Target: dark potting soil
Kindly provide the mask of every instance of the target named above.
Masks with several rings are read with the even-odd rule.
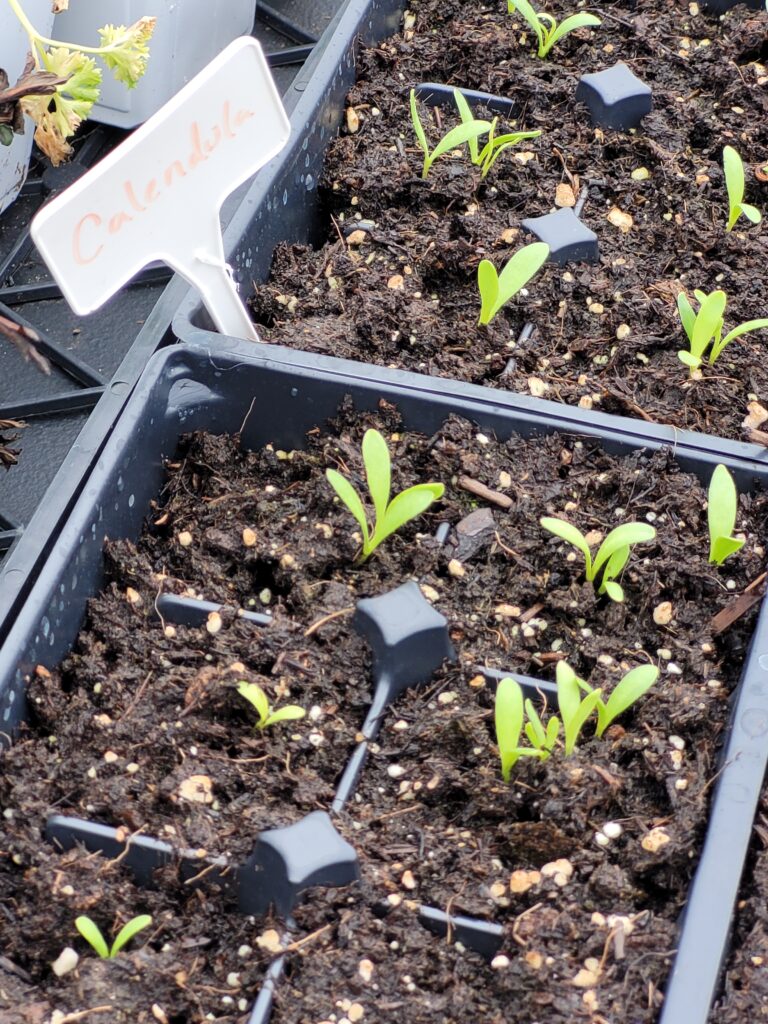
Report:
[[[768,794],[764,791],[755,827],[754,850],[745,870],[741,896],[735,916],[730,955],[725,970],[722,995],[712,1010],[711,1024],[741,1024],[745,1021],[756,1022],[768,1018],[768,978],[765,973],[768,962]]]
[[[507,15],[505,3],[479,5],[465,0],[416,0],[411,6],[415,26],[362,54],[343,132],[330,146],[325,171],[327,242],[317,250],[284,244],[277,249],[269,282],[256,287],[252,305],[259,332],[269,342],[544,396],[554,400],[741,439],[751,436],[742,424],[751,400],[768,405],[767,332],[744,335],[694,382],[675,353],[686,345],[675,307],[678,291],[725,289],[729,298],[725,330],[768,313],[768,285],[763,269],[768,223],[752,227],[743,219],[726,235],[727,201],[720,157],[725,143],[737,147],[747,168],[747,201],[766,207],[768,175],[755,173],[768,159],[767,23],[765,13],[738,7],[721,19],[692,12],[688,0],[649,0],[640,7],[632,0],[591,5],[603,25],[569,35],[544,61],[535,57],[522,17]],[[435,162],[427,180],[421,180],[421,157],[410,122],[407,91],[422,80],[487,91],[516,101],[512,119],[501,119],[500,130],[541,129],[542,136],[503,153],[484,182],[463,151]],[[478,327],[477,264],[487,257],[499,268],[527,240],[520,221],[553,210],[558,201],[571,202],[587,189],[582,221],[599,236],[600,264],[549,265],[488,327]],[[653,89],[654,110],[632,134],[594,128],[574,97],[579,76],[609,67],[622,60]],[[459,118],[450,109],[435,115],[420,107],[432,147]],[[559,18],[574,10],[566,0],[551,0],[546,9]],[[529,339],[517,342],[527,320],[536,327]]]
[[[202,435],[186,439],[138,544],[111,543],[107,552],[108,586],[92,601],[85,630],[59,672],[38,670],[30,684],[31,723],[3,760],[0,877],[12,914],[0,918],[0,947],[10,964],[28,974],[27,1001],[83,1007],[82,973],[50,984],[47,966],[74,937],[72,919],[85,908],[105,927],[144,911],[180,915],[174,934],[215,937],[167,977],[193,971],[212,999],[187,991],[189,1020],[230,1013],[217,986],[230,971],[238,943],[252,944],[265,925],[236,918],[221,896],[174,887],[145,895],[97,857],[82,860],[110,893],[98,902],[66,858],[40,846],[49,813],[73,814],[237,860],[248,855],[259,832],[329,806],[335,782],[354,746],[371,694],[369,655],[349,621],[356,601],[415,579],[448,621],[460,662],[440,671],[428,687],[400,699],[384,730],[359,794],[341,817],[341,828],[362,854],[365,907],[418,899],[506,922],[511,975],[522,976],[520,1020],[528,1020],[548,990],[547,1019],[569,1021],[593,987],[599,1004],[634,1020],[651,1020],[675,940],[675,926],[704,828],[719,744],[755,618],[755,609],[716,635],[711,618],[761,575],[768,504],[764,495],[741,495],[738,525],[747,545],[720,569],[709,565],[704,488],[666,452],[611,456],[592,441],[567,436],[500,441],[453,417],[431,438],[404,431],[396,410],[382,402],[377,415],[343,411],[328,432],[311,431],[305,451],[240,451],[236,440]],[[608,688],[630,667],[650,660],[662,669],[655,689],[599,743],[588,734],[574,758],[518,766],[511,786],[501,784],[493,743],[491,689],[476,669],[480,663],[550,679],[563,656],[584,677]],[[326,466],[337,466],[361,486],[360,440],[369,424],[383,430],[393,456],[393,492],[420,481],[444,481],[446,498],[389,540],[367,563],[357,566],[354,524],[323,478]],[[635,519],[655,523],[657,540],[636,549],[623,576],[624,605],[597,598],[569,551],[537,525],[542,514],[563,514],[596,542],[615,525]],[[189,593],[226,605],[219,620],[194,628],[160,622],[152,609],[163,592]],[[251,708],[233,690],[239,678],[260,682],[275,706],[294,701],[308,710],[307,718],[258,733]],[[522,894],[506,894],[512,872],[540,870],[543,877]],[[184,942],[150,937],[148,957],[165,954],[176,964]],[[607,923],[612,914],[630,918],[623,960]],[[345,894],[309,900],[304,929]],[[271,611],[272,625],[255,627],[237,616],[237,607]],[[599,848],[593,834],[608,821],[622,825],[622,836]],[[610,946],[598,980],[570,983]],[[453,970],[471,973],[450,951],[439,951]],[[441,523],[451,526],[445,545],[434,538]],[[410,1020],[406,1008],[378,1020]],[[35,942],[17,922],[33,921]]]

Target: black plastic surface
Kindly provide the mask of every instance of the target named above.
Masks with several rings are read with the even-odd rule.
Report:
[[[571,208],[562,208],[553,213],[522,220],[521,227],[535,235],[537,239],[549,245],[550,249],[549,261],[562,266],[570,262],[578,262],[595,263],[599,262],[599,248],[597,235],[582,222]]]
[[[576,101],[587,104],[593,124],[621,131],[628,131],[638,126],[640,122],[652,109],[652,93],[650,87],[640,80],[626,64],[619,62],[611,67],[599,72],[585,74],[580,78],[576,92]]]
[[[0,643],[41,562],[55,540],[56,532],[150,355],[173,339],[170,330],[171,319],[188,287],[161,265],[147,270],[96,313],[82,319],[71,312],[31,243],[28,224],[46,198],[70,183],[126,136],[123,131],[90,124],[77,140],[75,161],[56,169],[36,162],[20,196],[0,218],[0,314],[28,323],[42,336],[41,350],[52,359],[52,374],[48,378],[21,360],[14,347],[0,341],[0,418],[23,418],[29,425],[20,435],[21,459],[12,472],[0,474],[0,517],[7,526],[0,541]],[[258,5],[254,33],[263,44],[289,115],[310,80],[300,67],[341,6],[342,0],[320,0],[310,5],[301,0],[276,0]],[[247,192],[247,184],[225,204],[221,219],[226,223]],[[334,38],[331,30],[314,49],[321,52]]]
[[[80,627],[87,599],[101,587],[104,538],[137,537],[149,502],[160,489],[164,476],[163,459],[173,454],[180,434],[197,429],[234,433],[246,422],[241,439],[248,448],[271,442],[285,449],[300,447],[308,430],[332,417],[347,394],[359,408],[375,410],[382,398],[399,406],[407,427],[432,434],[452,412],[462,414],[503,439],[513,431],[526,436],[559,431],[600,438],[607,449],[619,453],[676,442],[673,433],[657,436],[660,430],[619,420],[620,430],[603,429],[606,418],[582,412],[581,420],[565,407],[469,386],[463,398],[448,386],[437,395],[425,388],[421,377],[370,368],[365,380],[349,372],[355,364],[326,359],[308,366],[290,366],[274,361],[275,350],[219,339],[214,352],[177,347],[158,354],[137,387],[16,622],[0,655],[0,707],[3,731],[10,731],[24,714],[24,681],[38,663],[53,668],[69,649]],[[717,981],[768,755],[768,605],[763,604],[741,685],[734,696],[731,726],[714,795],[708,833],[689,899],[674,969],[667,988],[660,1024],[704,1024]],[[768,466],[740,457],[734,459],[690,445],[682,437],[675,446],[676,460],[707,483],[716,462],[728,463],[742,489],[768,483]],[[533,691],[547,685],[524,679]]]

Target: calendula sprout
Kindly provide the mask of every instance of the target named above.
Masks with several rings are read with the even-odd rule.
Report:
[[[560,720],[556,715],[551,716],[545,728],[533,703],[530,699],[526,699],[524,704],[526,716],[528,720],[525,725],[525,733],[531,744],[535,749],[542,752],[542,757],[547,756],[552,752],[559,735],[561,725]]]
[[[726,145],[723,150],[723,165],[729,204],[729,214],[726,231],[730,232],[743,214],[752,224],[758,224],[762,219],[762,213],[755,207],[743,202],[745,187],[745,175],[743,162],[740,155],[733,147]]]
[[[79,933],[91,946],[102,959],[113,959],[140,931],[148,927],[152,922],[152,917],[148,915],[139,915],[130,920],[119,932],[110,948],[97,924],[90,917],[82,915],[76,918],[75,925]]]
[[[30,93],[21,99],[22,110],[37,124],[35,141],[55,166],[71,155],[71,148],[66,140],[73,135],[99,98],[102,73],[91,55],[98,56],[112,71],[116,79],[130,88],[134,88],[146,69],[149,56],[149,41],[155,27],[156,17],[143,17],[129,27],[107,25],[98,31],[102,42],[96,47],[59,41],[47,38],[38,33],[26,15],[19,0],[7,0],[28,36],[34,66],[25,70],[24,80],[30,83]],[[55,91],[51,94],[37,94],[34,87],[35,71],[54,76]]]
[[[612,722],[627,710],[649,690],[658,679],[659,671],[654,665],[641,665],[627,672],[613,689],[607,701],[603,701],[602,696],[595,703],[598,721],[595,735],[600,738]],[[574,679],[578,687],[588,695],[602,692],[592,688],[587,682],[577,677],[567,662],[558,662],[558,683],[561,676],[569,681],[570,686]]]
[[[727,294],[720,289],[709,294],[696,289],[693,293],[700,306],[696,313],[686,295],[682,292],[678,295],[677,306],[682,325],[689,341],[690,350],[678,350],[678,358],[690,368],[692,374],[701,367],[707,349],[709,348],[708,364],[713,365],[727,345],[737,338],[747,333],[768,327],[768,318],[754,319],[741,324],[723,337],[724,315],[727,303]]]
[[[481,260],[478,267],[478,283],[481,299],[480,326],[489,324],[506,303],[510,301],[535,275],[548,259],[550,252],[549,246],[542,242],[535,242],[525,246],[513,255],[499,275],[493,263],[485,259]]]
[[[601,698],[602,691],[598,689],[592,690],[582,699],[577,677],[565,662],[558,662],[556,672],[558,706],[563,725],[565,755],[569,756],[573,753],[580,734],[590,716],[597,706]]]
[[[471,160],[474,165],[481,167],[481,177],[485,178],[495,162],[504,150],[523,141],[538,138],[541,134],[540,130],[516,132],[504,134],[497,137],[495,134],[498,118],[494,117],[490,125],[488,140],[481,150],[478,143],[478,136],[471,137],[467,142]],[[475,122],[470,106],[460,90],[454,88],[454,96],[462,122],[468,125]]]
[[[410,94],[410,109],[412,124],[419,144],[424,154],[424,158],[421,178],[426,179],[433,164],[438,158],[466,143],[471,139],[476,139],[480,136],[488,133],[491,128],[491,121],[471,119],[470,123],[463,123],[449,130],[431,151],[418,112],[415,90],[411,89]]]
[[[495,729],[501,764],[502,776],[505,782],[509,782],[512,769],[521,756],[543,759],[549,756],[549,751],[542,749],[523,747],[519,745],[524,719],[524,702],[522,690],[519,684],[507,676],[498,683],[495,700]]]
[[[279,722],[297,720],[303,718],[306,713],[302,707],[295,705],[286,705],[273,711],[265,692],[258,684],[241,681],[238,684],[238,693],[248,701],[256,710],[258,717],[256,728],[263,730]]]
[[[538,42],[537,54],[539,58],[545,58],[554,45],[574,30],[584,27],[596,27],[601,24],[601,20],[595,16],[587,13],[578,13],[567,18],[559,24],[552,15],[542,12],[537,12],[527,0],[508,0],[508,13],[518,12],[524,19],[535,34]]]
[[[542,527],[572,545],[585,556],[585,574],[588,581],[594,583],[600,574],[599,594],[605,593],[614,601],[621,602],[624,598],[623,589],[615,580],[625,566],[629,558],[631,546],[652,540],[656,537],[656,530],[648,524],[634,522],[618,526],[607,535],[600,546],[593,561],[589,546],[585,537],[575,526],[561,519],[552,517],[544,517],[539,521]]]
[[[708,523],[710,543],[709,562],[719,566],[731,555],[739,551],[744,545],[745,541],[732,536],[736,520],[738,501],[736,486],[730,473],[724,465],[720,464],[714,469],[710,482],[708,493]]]
[[[412,519],[422,514],[436,500],[442,497],[445,487],[440,483],[417,484],[404,490],[390,501],[391,487],[391,462],[388,447],[382,435],[375,428],[365,431],[362,444],[362,454],[368,488],[375,515],[373,526],[369,527],[367,515],[358,491],[342,474],[332,468],[326,469],[326,478],[359,525],[362,533],[363,541],[359,562],[365,561],[384,540]]]

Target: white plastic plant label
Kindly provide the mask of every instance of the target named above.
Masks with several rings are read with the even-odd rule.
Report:
[[[96,310],[152,260],[163,260],[199,291],[219,331],[253,340],[259,339],[225,262],[219,215],[224,198],[281,150],[289,139],[290,125],[258,41],[244,36],[225,49],[166,105],[90,171],[43,208],[32,221],[32,237],[72,309],[80,315]]]

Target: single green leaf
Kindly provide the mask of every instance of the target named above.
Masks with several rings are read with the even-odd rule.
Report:
[[[540,520],[540,524],[544,529],[577,548],[584,555],[586,566],[586,575],[589,580],[593,579],[593,572],[591,552],[583,534],[573,525],[561,519],[553,517],[545,517]],[[558,663],[558,668],[562,663]]]
[[[618,576],[624,568],[630,556],[630,545],[616,549],[605,564],[601,579],[604,584]]]
[[[418,484],[406,489],[396,496],[389,505],[384,518],[381,523],[377,522],[375,531],[371,543],[371,551],[379,546],[383,540],[395,532],[412,519],[420,515],[429,508],[434,501],[442,497],[444,490],[444,484]]]
[[[709,532],[711,540],[721,537],[730,537],[734,528],[736,520],[738,500],[737,490],[733,478],[725,465],[720,464],[715,467],[711,477],[708,492],[708,507],[707,511]]]
[[[752,331],[761,329],[768,328],[768,318],[760,318],[743,323],[729,332],[720,342],[713,345],[712,351],[710,355],[710,364],[714,363],[722,351],[730,342],[743,335]]]
[[[546,736],[545,749],[552,750],[557,740],[561,725],[560,720],[557,716],[552,716],[548,722],[546,730]]]
[[[586,13],[580,13],[571,16],[563,20],[554,30],[548,39],[545,53],[539,56],[545,56],[554,46],[559,40],[575,30],[584,27],[596,27],[601,25],[600,19],[593,15]]]
[[[453,93],[455,102],[459,112],[460,118],[463,124],[470,124],[475,120],[470,107],[465,97],[459,89],[454,88]],[[470,138],[467,142],[471,160],[473,164],[479,164],[479,157],[477,137],[475,136]]]
[[[141,931],[151,925],[153,918],[149,915],[139,915],[124,925],[118,934],[113,943],[109,956],[113,958],[117,955],[124,946]]]
[[[75,921],[75,926],[80,934],[91,946],[99,956],[104,959],[108,959],[110,955],[108,946],[101,931],[92,919],[86,916],[78,916]]]
[[[694,289],[694,295],[700,306],[707,298],[707,293],[699,289]]]
[[[695,356],[702,356],[711,340],[717,331],[718,327],[722,327],[723,315],[727,301],[726,293],[720,289],[709,294],[701,304],[694,325],[691,340],[691,353]]]
[[[562,661],[557,663],[556,674],[556,679],[558,706],[565,732],[567,744],[569,733],[569,724],[575,717],[582,701],[578,678],[575,673],[567,663]]]
[[[735,208],[741,204],[744,195],[745,181],[743,163],[739,154],[733,147],[726,145],[723,150],[723,164],[731,217]]]
[[[0,145],[6,146],[10,146],[14,139],[14,131],[6,124],[2,124],[0,127]]]
[[[750,204],[742,203],[740,205],[740,210],[743,215],[754,224],[759,224],[762,220],[762,214],[758,209]]]
[[[430,153],[429,160],[430,165],[441,156],[467,142],[471,138],[475,138],[487,133],[490,127],[490,122],[483,120],[473,120],[471,124],[460,124],[449,131],[437,144],[434,150]]]
[[[270,713],[265,724],[269,726],[280,722],[298,720],[304,718],[306,714],[305,708],[295,705],[286,705]]]
[[[495,732],[500,755],[503,780],[508,783],[511,770],[517,758],[516,751],[523,725],[524,709],[522,689],[515,680],[506,677],[498,683],[495,700]]]
[[[510,133],[489,140],[480,155],[480,162],[482,166],[482,178],[486,177],[500,155],[507,149],[524,141],[537,138],[541,135],[541,131],[532,131],[528,132]]]
[[[599,738],[611,723],[638,700],[651,688],[658,678],[660,671],[653,665],[641,665],[627,672],[613,690],[605,703],[598,704],[598,726],[596,734]]]
[[[494,265],[489,261],[483,258],[478,265],[478,286],[481,298],[481,308],[479,324],[486,325],[490,322],[492,314],[498,295],[498,275]]]
[[[598,592],[605,592],[610,599],[617,603],[623,602],[624,598],[624,591],[620,584],[619,584],[614,581],[608,580],[603,582]]]
[[[258,723],[259,727],[263,727],[270,712],[269,702],[266,694],[262,688],[257,684],[244,681],[238,682],[238,693],[251,703],[258,715],[259,721]]]
[[[543,32],[543,28],[537,13],[527,0],[508,0],[508,14],[519,12],[531,29],[535,33],[540,50],[544,43]]]
[[[362,502],[357,491],[349,481],[336,470],[329,468],[326,472],[326,478],[344,504],[360,526],[363,537],[363,542],[364,551],[367,550],[370,540],[367,518]]]
[[[702,362],[701,358],[693,355],[686,350],[679,350],[677,354],[679,359],[686,365],[693,369],[697,369],[701,366]]]
[[[677,300],[677,306],[682,325],[690,343],[692,338],[696,315],[685,293],[679,292]]]
[[[526,285],[541,268],[549,257],[550,251],[549,246],[544,242],[529,243],[514,254],[507,263],[499,275],[498,286],[498,293],[494,307],[491,314],[491,320],[498,312],[520,289]]]
[[[410,89],[410,109],[412,125],[419,144],[426,157],[429,155],[429,147],[425,132],[421,123],[418,111],[415,89]]]
[[[364,435],[362,443],[362,455],[369,492],[374,506],[377,523],[384,519],[389,502],[391,487],[391,463],[389,451],[385,440],[381,433],[374,429],[367,429]]]
[[[653,540],[656,535],[655,529],[648,524],[632,522],[617,527],[609,533],[601,545],[594,560],[593,571],[593,580],[603,564],[607,562],[614,552],[622,548]]]
[[[721,565],[727,558],[736,553],[744,546],[745,540],[731,537],[718,537],[711,541],[709,559],[710,563],[717,565]]]

